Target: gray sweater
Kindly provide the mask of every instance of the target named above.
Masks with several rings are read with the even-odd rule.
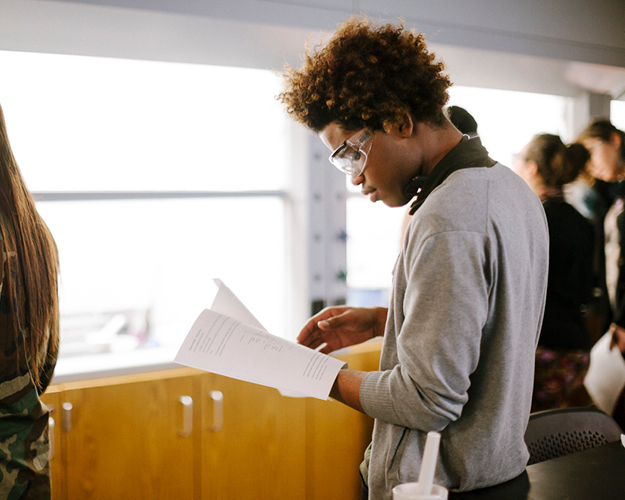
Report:
[[[435,429],[442,434],[435,482],[452,490],[470,490],[504,482],[523,472],[529,456],[524,441],[533,388],[534,356],[543,316],[548,272],[548,233],[546,220],[540,201],[521,178],[505,166],[497,164],[490,168],[471,168],[454,172],[432,192],[410,222],[407,237],[394,269],[393,290],[387,321],[379,371],[367,374],[360,388],[361,403],[366,413],[376,419],[367,480],[372,500],[391,500],[391,488],[400,483],[417,481],[427,432]]]

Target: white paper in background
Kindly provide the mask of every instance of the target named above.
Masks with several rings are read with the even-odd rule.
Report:
[[[614,409],[617,399],[619,395],[625,387],[625,360],[617,347],[610,349],[611,334],[606,333],[595,345],[592,349],[590,355],[590,366],[584,380],[584,384],[590,396],[598,408],[611,415]]]
[[[175,358],[177,363],[233,378],[324,400],[328,399],[330,391],[338,373],[345,363],[339,360],[241,322],[235,319],[211,310],[204,310],[196,320]]]

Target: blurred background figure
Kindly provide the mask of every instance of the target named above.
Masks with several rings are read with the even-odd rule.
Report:
[[[594,224],[596,244],[597,301],[596,308],[600,334],[607,331],[613,338],[613,347],[625,353],[625,281],[623,243],[622,239],[625,232],[625,215],[623,211],[625,196],[625,133],[617,128],[607,119],[598,119],[589,124],[579,136],[577,140],[590,151],[591,157],[587,170],[590,178],[587,189],[578,191],[577,199]],[[623,428],[625,424],[625,394],[621,392],[612,415]]]
[[[524,148],[515,160],[514,169],[523,178],[542,201],[549,227],[550,245],[549,275],[544,318],[536,355],[536,367],[532,411],[536,411],[577,405],[580,393],[584,394],[583,381],[589,365],[592,342],[587,325],[586,308],[592,297],[594,285],[593,277],[594,241],[593,229],[589,221],[564,199],[563,186],[576,179],[590,158],[589,152],[580,144],[564,145],[559,136],[548,134],[541,134],[534,137]]]
[[[27,189],[11,149],[2,111],[0,107],[0,263],[0,421],[0,498],[18,498],[24,500],[45,500],[51,498],[50,470],[50,450],[48,426],[49,411],[39,398],[50,382],[56,363],[59,343],[58,274],[58,261],[56,245],[46,225],[37,212],[32,196]]]
[[[625,150],[623,146],[623,132],[614,127],[608,119],[598,119],[589,124],[575,141],[582,144],[590,151],[591,159],[584,173],[577,180],[566,187],[565,194],[567,201],[573,205],[592,222],[595,233],[595,297],[589,311],[592,338],[595,341],[608,330],[613,320],[617,307],[615,275],[620,274],[617,269],[620,253],[615,223],[621,210],[624,193]],[[611,292],[607,284],[607,274],[609,268],[612,281]],[[606,233],[606,222],[610,227]],[[611,256],[607,261],[606,252]],[[610,210],[610,217],[606,218]]]
[[[465,109],[459,106],[452,105],[447,107],[448,116],[453,125],[461,132],[471,138],[478,136],[477,130],[478,126],[476,121],[472,115]]]

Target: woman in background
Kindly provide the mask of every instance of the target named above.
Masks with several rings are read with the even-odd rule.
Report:
[[[11,149],[7,134],[3,113],[0,109],[0,288],[0,498],[11,498],[45,500],[51,497],[49,457],[48,410],[40,399],[51,379],[56,362],[59,342],[58,281],[58,262],[56,246],[50,232],[36,210],[33,199],[26,187]]]
[[[614,126],[608,119],[597,119],[587,126],[576,140],[581,143],[590,151],[591,156],[588,171],[595,181],[584,200],[595,225],[595,233],[599,241],[596,249],[598,266],[599,286],[602,291],[601,296],[603,332],[607,330],[613,339],[612,344],[625,355],[625,248],[623,240],[625,236],[625,133]],[[612,415],[621,426],[625,428],[625,391],[622,391]]]
[[[594,233],[589,221],[564,200],[563,185],[573,181],[584,168],[590,157],[589,153],[581,144],[564,145],[557,135],[541,134],[534,137],[521,153],[515,162],[515,171],[523,178],[542,201],[548,222],[550,241],[550,252],[548,286],[543,324],[536,354],[536,369],[532,411],[573,406],[572,398],[581,390],[590,359],[589,353],[592,345],[584,309],[592,298],[593,284]]]
[[[593,182],[583,199],[586,208],[595,227],[598,259],[599,288],[602,290],[604,299],[602,332],[606,331],[611,325],[625,325],[625,301],[623,297],[625,289],[625,273],[621,273],[621,250],[620,237],[622,222],[623,201],[625,194],[623,179],[625,175],[625,134],[612,125],[609,120],[595,120],[583,130],[577,140],[591,152],[591,160],[588,165],[588,170]]]

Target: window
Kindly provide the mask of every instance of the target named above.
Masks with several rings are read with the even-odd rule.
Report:
[[[184,64],[0,51],[3,76],[0,82],[0,98],[14,152],[28,186],[37,199],[37,207],[58,242],[61,270],[61,357],[153,346],[176,349],[202,309],[209,306],[216,290],[211,278],[221,278],[274,335],[294,335],[287,331],[286,249],[287,161],[289,154],[289,119],[275,97],[280,88],[278,78],[269,71]]]
[[[612,100],[610,107],[610,119],[614,126],[623,131],[625,131],[625,101],[619,100]]]

